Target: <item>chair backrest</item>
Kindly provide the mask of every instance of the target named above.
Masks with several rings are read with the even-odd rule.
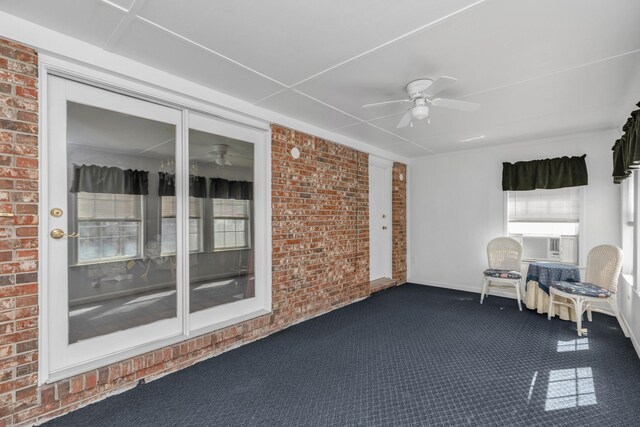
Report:
[[[595,284],[615,293],[617,290],[618,279],[621,271],[623,260],[623,252],[619,247],[612,245],[600,245],[591,249],[587,258],[587,267],[586,271],[585,282]]]
[[[494,269],[511,270],[520,271],[522,258],[522,246],[518,241],[512,238],[504,237],[499,237],[490,241],[487,246],[487,252],[489,268]]]

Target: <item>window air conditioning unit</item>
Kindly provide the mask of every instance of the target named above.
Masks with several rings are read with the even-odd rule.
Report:
[[[533,261],[551,261],[578,264],[578,236],[547,236],[525,235],[512,235],[512,237],[519,241],[523,247],[523,259]]]

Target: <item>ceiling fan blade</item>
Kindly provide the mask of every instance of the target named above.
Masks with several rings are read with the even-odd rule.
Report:
[[[450,77],[442,76],[436,80],[423,92],[425,96],[430,97],[434,95],[451,86],[457,82],[457,79]]]
[[[253,160],[253,157],[246,157],[233,154],[228,154],[224,156],[226,157],[248,160]]]
[[[362,105],[362,108],[367,108],[385,105],[390,104],[402,103],[406,103],[413,102],[413,101],[408,99],[405,99],[401,100],[394,100],[381,102],[369,104]]]
[[[408,110],[402,117],[398,123],[396,127],[397,128],[401,128],[405,127],[410,124],[412,118],[412,114],[411,110]]]
[[[482,106],[478,103],[463,101],[449,99],[437,98],[432,100],[432,105],[436,107],[440,107],[453,109],[470,112],[474,112],[478,110]]]

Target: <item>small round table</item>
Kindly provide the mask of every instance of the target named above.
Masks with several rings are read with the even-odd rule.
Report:
[[[535,310],[540,314],[546,314],[549,310],[549,287],[552,282],[557,281],[580,282],[580,273],[579,269],[576,265],[550,262],[533,262],[529,264],[526,282],[525,305],[528,309]],[[577,319],[573,308],[557,304],[555,312],[562,320],[570,320],[576,322]],[[556,301],[565,303],[567,299],[556,297]]]

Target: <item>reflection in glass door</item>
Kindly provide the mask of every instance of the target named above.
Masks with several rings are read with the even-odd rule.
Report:
[[[180,111],[51,76],[51,93],[62,95],[51,98],[51,113],[60,116],[50,124],[49,177],[49,205],[58,209],[49,216],[49,277],[60,279],[53,284],[51,311],[53,315],[52,334],[55,338],[52,368],[62,368],[67,364],[102,356],[118,349],[130,348],[151,340],[181,333],[180,294],[177,286],[178,264],[176,253],[178,227],[175,205],[172,213],[163,212],[162,191],[176,184],[176,139],[180,134]]]
[[[253,297],[255,293],[253,223],[254,144],[194,129],[189,129],[189,153],[190,161],[189,244],[190,312],[195,312]]]
[[[68,242],[69,258],[69,343],[115,332],[176,316],[176,275],[175,268],[176,216],[162,217],[162,223],[158,222],[160,207],[156,188],[167,185],[161,181],[175,179],[175,171],[161,172],[163,162],[175,164],[175,126],[160,122],[68,101],[67,108],[67,181],[71,183],[68,199],[68,230],[77,230],[78,236]],[[173,251],[164,250],[169,245]]]
[[[268,165],[270,140],[267,126],[239,123],[176,109],[54,76],[47,77],[47,87],[46,198],[47,215],[43,218],[45,267],[43,312],[48,320],[43,324],[44,352],[42,369],[48,379],[59,379],[197,335],[270,312],[270,217],[268,213]],[[183,133],[183,120],[188,120],[189,130]]]

